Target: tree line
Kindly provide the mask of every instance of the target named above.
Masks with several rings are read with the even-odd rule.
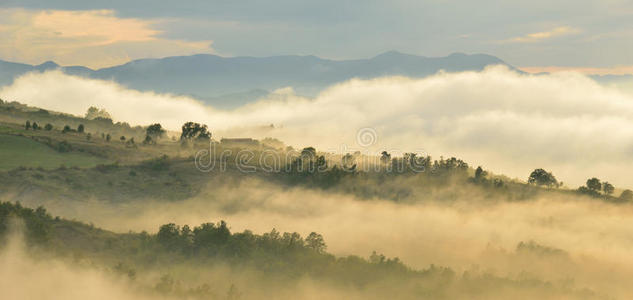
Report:
[[[587,195],[597,198],[604,198],[608,200],[614,200],[624,202],[628,202],[633,200],[633,191],[627,189],[623,190],[617,198],[612,196],[615,191],[615,187],[607,181],[602,181],[595,177],[588,178],[584,186],[581,186],[575,190],[580,194]],[[539,186],[544,186],[550,188],[559,188],[564,184],[558,181],[552,173],[540,168],[530,173],[527,183]]]

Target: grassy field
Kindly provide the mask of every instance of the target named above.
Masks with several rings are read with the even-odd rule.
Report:
[[[63,165],[67,167],[93,167],[98,164],[109,163],[105,159],[82,153],[73,152],[67,153],[61,153],[45,145],[26,137],[7,135],[0,134],[0,170],[9,170],[21,167],[28,167],[50,169],[57,168]]]

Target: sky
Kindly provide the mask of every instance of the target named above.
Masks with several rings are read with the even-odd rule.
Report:
[[[608,74],[630,73],[633,68],[633,2],[626,0],[494,1],[490,0],[474,1],[439,0],[412,1],[408,0],[380,1],[298,1],[288,0],[210,1],[206,0],[174,1],[139,0],[135,1],[37,0],[2,0],[0,4],[0,59],[36,64],[52,60],[64,65],[83,65],[94,68],[116,65],[140,58],[207,53],[229,56],[315,55],[332,59],[368,58],[390,50],[425,56],[444,56],[454,52],[493,54],[513,65],[530,71],[575,70],[587,73]]]

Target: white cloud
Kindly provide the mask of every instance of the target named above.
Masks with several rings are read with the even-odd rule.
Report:
[[[161,21],[117,17],[114,11],[110,10],[71,11],[61,10],[35,11],[19,9],[0,9],[0,40],[8,41],[0,44],[0,59],[38,64],[46,60],[53,60],[63,65],[81,65],[96,68],[124,63],[132,59],[173,55],[186,55],[200,53],[212,53],[211,41],[187,41],[167,39],[159,36],[163,32],[152,28]]]
[[[494,67],[481,72],[443,73],[423,79],[395,77],[370,80],[353,80],[330,87],[314,99],[299,98],[289,90],[280,91],[270,98],[230,111],[213,109],[191,98],[129,90],[114,83],[68,76],[58,72],[25,75],[0,91],[0,97],[46,108],[82,115],[91,104],[106,108],[115,119],[136,124],[147,124],[157,121],[176,131],[184,121],[192,120],[208,124],[216,136],[274,136],[296,146],[313,145],[322,150],[369,150],[397,149],[403,151],[423,150],[436,157],[454,155],[497,172],[525,178],[532,169],[542,167],[550,170],[562,180],[573,185],[582,184],[587,177],[596,176],[624,187],[633,187],[633,180],[627,175],[633,167],[633,95],[614,88],[604,87],[577,73],[560,73],[544,76],[522,75],[501,67]],[[375,144],[366,149],[356,145],[356,132],[363,127],[374,128],[378,136]]]
[[[579,29],[566,26],[557,27],[552,29],[548,31],[538,32],[527,34],[523,36],[513,38],[509,40],[509,42],[528,43],[538,42],[556,37],[574,34],[581,32]]]

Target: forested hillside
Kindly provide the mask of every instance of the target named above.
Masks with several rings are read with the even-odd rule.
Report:
[[[565,205],[618,207],[629,211],[632,192],[591,177],[582,188],[567,187],[550,172],[537,167],[523,179],[513,179],[456,158],[409,153],[399,157],[385,151],[376,155],[322,152],[310,146],[298,150],[275,139],[213,139],[212,130],[195,122],[184,123],[181,132],[168,132],[159,123],[133,127],[110,120],[106,112],[92,107],[85,116],[73,116],[3,101],[0,106],[0,155],[6,158],[0,165],[0,234],[7,248],[5,256],[36,268],[46,268],[42,261],[55,260],[73,269],[100,269],[99,281],[123,283],[130,298],[162,296],[168,299],[293,299],[319,295],[326,298],[357,299],[382,299],[396,295],[400,299],[451,299],[467,297],[471,299],[609,299],[608,289],[618,282],[597,281],[586,268],[596,267],[598,275],[608,271],[578,257],[569,242],[559,245],[532,239],[534,235],[514,236],[498,249],[491,246],[478,255],[464,253],[450,259],[443,258],[441,242],[422,253],[404,251],[402,260],[389,253],[403,243],[432,243],[419,237],[434,232],[451,235],[444,226],[461,226],[481,211],[494,211],[516,206],[550,206],[545,214],[559,215]],[[388,217],[427,224],[411,241],[389,240],[403,226],[376,228],[372,221]],[[365,233],[365,227],[379,237],[373,244],[341,233],[351,229]],[[464,215],[463,219],[419,219],[428,211],[441,215],[451,210]],[[547,275],[547,265],[568,266],[567,270]],[[540,220],[544,230],[554,228],[558,219]],[[275,229],[275,220],[288,220],[288,230]],[[325,217],[338,209],[346,213],[341,219]],[[341,247],[344,239],[354,240],[350,248]],[[328,239],[328,232],[335,242],[332,252]],[[494,216],[486,226],[494,226]]]

